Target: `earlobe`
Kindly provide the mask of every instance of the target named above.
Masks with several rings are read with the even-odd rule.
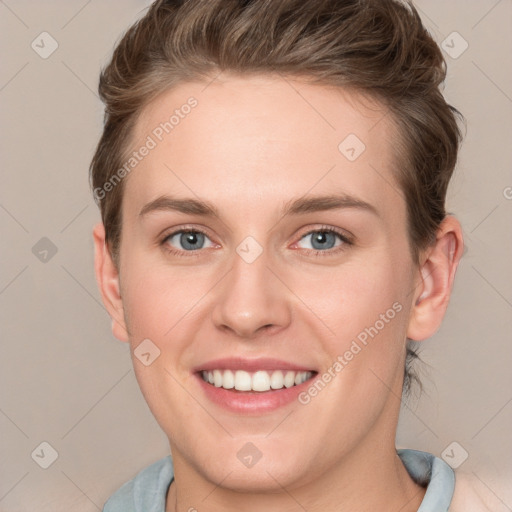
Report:
[[[100,222],[94,227],[93,232],[95,251],[95,274],[104,305],[112,319],[112,331],[114,336],[121,341],[125,342],[129,341],[124,316],[124,310],[120,291],[119,276],[118,270],[113,261],[105,240],[105,232],[104,225]]]
[[[413,294],[413,302],[408,329],[407,337],[416,341],[421,341],[431,336],[438,330],[447,309],[457,267],[463,252],[463,243],[462,230],[459,222],[453,216],[447,216],[439,227],[434,245],[428,248],[423,257],[422,263],[418,271],[418,282]]]

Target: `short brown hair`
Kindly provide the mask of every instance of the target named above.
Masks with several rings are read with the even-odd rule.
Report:
[[[316,83],[354,89],[374,98],[387,107],[398,130],[396,179],[406,200],[409,242],[413,259],[418,264],[420,251],[435,241],[436,231],[446,215],[445,201],[448,184],[456,163],[459,143],[463,139],[455,116],[461,113],[446,102],[440,90],[446,76],[446,64],[440,49],[423,25],[417,11],[410,0],[207,0],[156,0],[143,17],[130,27],[115,48],[111,61],[100,73],[99,94],[105,105],[104,129],[90,166],[91,185],[94,191],[102,190],[125,161],[136,121],[143,108],[155,97],[179,83],[211,79],[221,71],[302,76]],[[117,264],[121,234],[122,180],[106,194],[98,198],[109,250]],[[404,387],[408,388],[413,374],[406,370]],[[408,348],[408,364],[414,356]]]

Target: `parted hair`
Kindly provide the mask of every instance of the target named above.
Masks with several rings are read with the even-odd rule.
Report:
[[[93,190],[101,189],[123,164],[130,149],[135,123],[145,106],[163,92],[188,81],[211,81],[221,72],[241,74],[275,74],[300,77],[309,82],[359,91],[379,102],[385,107],[399,135],[394,146],[396,165],[393,171],[406,203],[408,236],[413,260],[419,264],[419,254],[435,241],[436,231],[446,215],[445,202],[448,185],[456,164],[462,134],[458,122],[464,118],[457,109],[446,102],[440,87],[446,79],[446,63],[439,47],[422,23],[420,17],[411,0],[156,0],[138,21],[127,30],[115,47],[111,60],[100,72],[99,95],[105,105],[104,128],[90,166],[90,179]],[[106,233],[106,241],[114,261],[118,265],[122,218],[121,211],[124,183],[123,179],[100,199],[96,196]],[[411,364],[416,355],[409,343],[403,390],[408,391],[412,381],[416,379]]]

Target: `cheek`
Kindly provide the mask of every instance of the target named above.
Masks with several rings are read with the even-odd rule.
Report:
[[[183,385],[189,377],[187,370],[182,368],[182,363],[197,324],[195,320],[201,311],[202,299],[211,287],[208,283],[210,276],[196,270],[192,272],[184,268],[173,268],[152,264],[148,259],[131,257],[125,259],[125,278],[122,282],[123,303],[129,328],[134,371],[141,390],[150,409],[164,431],[176,431],[176,414],[170,411],[180,411],[180,416],[197,415],[197,405],[184,390]],[[158,356],[148,367],[137,359],[136,351],[139,344],[148,338],[156,347]]]
[[[380,320],[380,316],[392,308],[395,302],[403,302],[404,290],[407,286],[400,264],[396,264],[391,261],[366,259],[365,261],[354,261],[341,266],[323,270],[313,274],[297,273],[294,278],[294,289],[297,293],[318,317],[323,320],[334,336],[338,339],[351,338],[355,336],[362,330]],[[394,318],[392,309],[389,314]]]
[[[127,277],[122,283],[123,303],[129,322],[130,333],[134,336],[142,336],[157,340],[157,344],[172,336],[174,330],[185,326],[195,314],[195,310],[200,306],[201,300],[212,286],[214,276],[209,272],[205,266],[203,270],[197,268],[175,267],[157,265],[143,258],[126,262],[125,273]]]
[[[294,289],[304,302],[315,314],[308,317],[326,355],[322,378],[327,383],[324,390],[310,389],[303,401],[311,401],[313,416],[326,414],[362,428],[372,424],[380,413],[389,395],[390,388],[400,395],[398,387],[401,374],[408,311],[405,302],[409,286],[405,273],[409,262],[381,255],[359,262],[354,259],[351,263],[329,271],[319,280],[318,272],[315,277],[301,278],[302,285]],[[336,427],[332,427],[332,436],[353,435],[336,431]],[[350,420],[346,416],[346,410],[351,410]]]
[[[322,341],[322,349],[327,356],[325,365],[338,377],[331,388],[335,393],[338,402],[347,390],[363,399],[385,391],[382,382],[392,385],[399,374],[399,369],[403,358],[407,318],[406,300],[410,285],[406,275],[409,262],[382,252],[379,256],[367,257],[362,262],[355,259],[343,266],[331,269],[322,276],[317,273],[315,277],[304,278],[305,274],[297,282],[303,283],[294,290],[315,314],[308,315],[317,335]],[[337,367],[332,369],[336,361]]]

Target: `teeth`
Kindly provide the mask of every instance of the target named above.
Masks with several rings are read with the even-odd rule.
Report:
[[[247,372],[239,370],[235,372],[235,378],[234,385],[235,389],[241,391],[250,391],[252,382],[251,381],[251,375]]]
[[[214,370],[213,373],[214,385],[217,387],[221,387],[222,385],[223,380],[222,373],[218,370]]]
[[[295,385],[301,384],[312,377],[313,372],[301,372],[276,370],[269,372],[262,370],[251,373],[241,370],[235,370],[237,371],[216,369],[212,371],[203,371],[201,375],[204,381],[209,383],[217,387],[222,387],[225,389],[235,389],[239,391],[254,391],[263,392],[271,390],[278,390],[284,387],[289,388]]]
[[[288,371],[290,372],[287,372],[284,378],[284,386],[288,388],[293,386],[295,382],[295,372]]]
[[[230,370],[225,370],[222,376],[222,371],[221,373],[222,377],[222,381],[221,385],[226,389],[230,389],[234,388],[235,384],[235,378],[233,372]]]
[[[252,377],[252,390],[257,391],[269,391],[271,386],[270,385],[270,377],[267,371],[257,371]]]

